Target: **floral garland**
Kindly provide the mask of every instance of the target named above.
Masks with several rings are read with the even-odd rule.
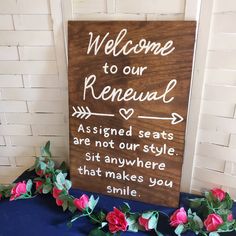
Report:
[[[34,170],[37,176],[36,178],[9,185],[0,185],[0,199],[5,198],[10,198],[10,201],[30,198],[39,194],[47,194],[51,193],[55,199],[56,204],[62,207],[64,211],[68,210],[73,213],[71,219],[67,224],[69,227],[77,220],[82,217],[88,217],[96,227],[90,232],[89,236],[105,236],[120,235],[121,232],[129,231],[133,232],[144,231],[154,231],[159,236],[163,235],[157,228],[158,221],[161,214],[166,215],[159,211],[149,211],[141,213],[135,212],[131,212],[131,208],[126,202],[122,208],[114,207],[113,211],[106,213],[102,210],[98,212],[94,210],[100,198],[95,199],[93,195],[89,197],[84,193],[80,198],[76,198],[68,193],[72,185],[71,181],[67,179],[67,171],[64,162],[57,170],[50,151],[50,142],[48,142],[41,150],[41,155],[37,157],[34,166],[29,170]],[[170,226],[175,227],[175,234],[180,235],[189,230],[195,232],[196,235],[211,236],[218,236],[219,233],[236,231],[236,221],[233,217],[232,212],[233,201],[227,193],[220,189],[216,188],[204,194],[206,195],[202,198],[189,199],[190,207],[187,211],[182,207],[178,209],[171,215],[169,220]]]

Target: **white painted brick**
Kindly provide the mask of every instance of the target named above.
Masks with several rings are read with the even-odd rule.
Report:
[[[143,1],[131,0],[116,0],[116,12],[129,13],[160,13],[158,14],[165,13],[184,13],[185,5],[185,1],[181,0],[164,0],[166,1],[160,0],[147,0]]]
[[[13,146],[40,146],[45,145],[46,142],[50,140],[52,146],[57,146],[61,147],[65,146],[66,143],[67,145],[67,139],[66,141],[65,137],[61,137],[45,136],[47,137],[41,136],[11,136],[11,142]]]
[[[39,88],[51,88],[49,87],[59,88],[61,86],[60,83],[59,79],[57,75],[23,75],[24,82],[24,86],[26,87]]]
[[[35,101],[33,102],[29,101],[28,104],[28,108],[30,112],[43,113],[63,113],[65,108],[64,107],[62,102],[58,102],[54,101],[55,102],[45,101]]]
[[[67,133],[67,127],[63,125],[49,125],[51,126],[45,125],[32,125],[32,129],[33,135],[40,136],[46,135],[65,136]]]
[[[55,61],[0,61],[0,74],[57,74],[57,65]]]
[[[10,15],[0,15],[0,30],[14,30],[13,22],[12,20],[12,16]]]
[[[0,75],[0,87],[23,87],[22,78],[22,76],[20,75]]]
[[[147,14],[147,21],[154,21],[161,20],[165,21],[180,20],[184,20],[184,14],[182,13],[178,13],[174,14]]]
[[[0,133],[3,135],[30,135],[32,134],[31,129],[29,125],[0,125]]]
[[[236,70],[231,70],[213,69],[207,69],[206,72],[206,83],[211,84],[212,84],[225,85],[223,86],[229,85],[236,86]]]
[[[5,145],[5,140],[3,136],[0,136],[0,146],[5,146],[6,144]]]
[[[225,165],[225,161],[223,160],[215,159],[214,157],[214,161],[211,160],[213,159],[205,156],[201,156],[197,155],[196,158],[195,166],[200,167],[201,167],[217,171],[219,171],[223,172],[224,170]]]
[[[106,0],[73,0],[73,13],[89,13],[102,12],[106,12],[107,7],[106,2]]]
[[[236,13],[230,13],[224,14],[225,13],[221,14],[215,14],[213,19],[212,32],[219,33],[219,32],[224,33],[236,33],[236,29],[235,25],[236,19]]]
[[[199,143],[197,147],[197,154],[200,155],[208,157],[222,160],[226,161],[235,161],[236,149],[227,147],[224,146],[207,143]]]
[[[27,167],[31,167],[34,163],[35,161],[35,157],[31,156],[27,157],[29,156],[17,156],[16,158],[15,156],[16,166],[18,167],[23,166]]]
[[[0,31],[0,45],[7,45],[34,46],[49,46],[54,45],[54,43],[52,31]]]
[[[214,131],[209,130],[199,129],[198,135],[198,139],[200,142],[204,142],[209,143],[221,145],[228,146],[230,137],[229,133],[220,132]]]
[[[47,0],[6,0],[8,1],[3,0],[1,3],[0,14],[50,14],[50,12],[49,1]]]
[[[236,148],[236,134],[231,134],[229,146],[232,148]]]
[[[27,112],[27,107],[26,102],[22,101],[0,101],[0,111],[3,112]]]
[[[207,130],[209,130],[218,132],[232,133],[236,133],[236,119],[231,118],[227,118],[215,116],[203,114],[201,120],[200,124],[200,128]]]
[[[49,15],[14,15],[13,17],[15,29],[18,30],[52,30],[52,23],[51,16]]]
[[[4,147],[0,147],[0,150],[1,156],[35,156],[36,154],[35,148],[33,147],[18,147],[6,146]]]
[[[120,13],[112,14],[98,13],[94,13],[92,14],[76,14],[74,15],[74,19],[79,20],[97,21],[108,20],[118,20],[122,21],[127,20],[146,20],[146,15],[144,14],[124,14]]]
[[[235,34],[221,33],[214,33],[216,34],[212,34],[211,38],[210,36],[209,50],[236,50],[236,36]]]
[[[0,156],[0,166],[9,166],[10,165],[9,158],[8,157]]]
[[[229,12],[236,11],[236,7],[235,0],[223,0],[225,1],[219,0],[214,0],[214,12]]]
[[[212,101],[204,101],[203,99],[202,105],[202,109],[201,113],[213,115],[217,116],[230,117],[232,118],[234,114],[235,107],[235,103],[218,102]]]
[[[6,113],[5,115],[7,122],[7,124],[33,124],[38,125],[43,124],[52,125],[56,125],[61,124],[61,125],[65,124],[64,114],[48,114],[22,113]]]
[[[205,90],[203,98],[206,100],[216,101],[229,102],[234,103],[236,100],[236,86],[223,86],[215,85],[217,86],[211,85],[206,85],[205,88]]]
[[[106,0],[107,12],[108,13],[115,13],[116,11],[116,0]]]
[[[50,149],[52,154],[52,157],[62,157],[66,158],[68,156],[68,152],[67,147],[56,147],[52,145],[50,145]],[[37,147],[36,150],[36,156],[39,156],[41,152],[40,147]]]
[[[207,67],[210,68],[215,68],[220,69],[218,68],[227,69],[236,69],[236,62],[235,64],[236,58],[236,51],[209,51],[208,54]]]
[[[40,46],[42,47],[19,47],[20,59],[21,60],[54,60],[56,59],[55,54],[54,47],[44,47]]]
[[[13,46],[0,46],[0,61],[3,60],[7,61],[10,60],[17,60],[19,59],[17,49],[17,47]]]
[[[29,100],[33,101],[42,100],[62,100],[61,91],[58,89],[34,88],[33,89],[29,88],[4,88],[6,89],[2,89],[2,98],[8,100]]]

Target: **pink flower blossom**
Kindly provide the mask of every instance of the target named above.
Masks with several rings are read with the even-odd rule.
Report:
[[[188,221],[187,215],[185,210],[182,206],[181,208],[175,211],[170,218],[170,225],[174,227],[177,227],[178,225],[187,223]]]
[[[41,187],[43,184],[43,182],[39,180],[37,181],[35,181],[35,185],[36,191],[39,191],[37,192],[42,193],[42,188]],[[41,189],[40,190],[40,188],[41,188]]]
[[[227,220],[231,222],[232,221],[234,220],[233,217],[232,213],[231,213],[227,216]]]
[[[140,225],[144,227],[146,231],[149,231],[150,230],[148,226],[149,222],[150,219],[146,219],[141,216],[140,216],[138,220],[139,224]]]
[[[89,197],[85,194],[84,194],[78,199],[79,198],[75,198],[73,202],[76,207],[77,208],[82,211],[88,206],[89,201]]]
[[[126,231],[127,229],[128,224],[125,217],[125,214],[116,208],[114,206],[114,210],[108,213],[106,217],[106,219],[108,222],[109,226],[109,230],[111,233],[115,233],[119,231]]]
[[[212,195],[220,201],[220,202],[224,200],[226,195],[226,194],[227,193],[222,190],[218,188],[215,188],[211,190]]]
[[[13,188],[12,187],[10,201],[14,200],[20,196],[26,193],[27,192],[26,185],[25,181],[17,183]]]
[[[207,231],[212,232],[217,230],[222,223],[223,225],[223,220],[219,215],[215,214],[210,214],[206,217],[208,218],[204,221],[205,228],[206,226]]]

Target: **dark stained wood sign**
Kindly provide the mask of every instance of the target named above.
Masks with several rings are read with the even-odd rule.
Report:
[[[184,146],[187,112],[195,33],[195,22],[178,21],[160,22],[108,22],[74,21],[69,23],[69,92],[70,124],[70,166],[71,178],[74,186],[84,190],[151,203],[175,207],[178,205]]]

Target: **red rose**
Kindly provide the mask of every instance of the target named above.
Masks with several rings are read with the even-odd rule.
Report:
[[[212,231],[216,231],[221,224],[223,224],[223,220],[222,219],[219,215],[215,214],[210,214],[206,217],[208,218],[204,221],[205,228],[206,226],[207,231],[212,232]]]
[[[63,190],[60,190],[55,187],[53,189],[53,196],[56,200],[56,204],[59,206],[62,206],[63,204],[63,200],[59,199],[59,196],[62,191]]]
[[[83,211],[88,205],[89,201],[89,197],[85,194],[83,194],[79,199],[77,198],[74,199],[73,202],[76,207],[80,210]]]
[[[182,206],[181,208],[177,210],[171,215],[170,220],[170,225],[174,227],[176,227],[181,224],[184,224],[188,222],[188,220],[186,212]]]
[[[40,169],[37,171],[36,170],[36,174],[39,176],[42,176],[44,173],[44,171]]]
[[[14,200],[18,197],[26,193],[27,192],[26,185],[25,181],[17,183],[13,188],[12,187],[10,201]]]
[[[226,194],[227,193],[222,190],[218,188],[215,188],[211,190],[212,195],[220,201],[220,202],[224,200],[226,195]]]
[[[2,197],[2,194],[0,194],[0,201]]]
[[[35,185],[36,191],[39,191],[37,192],[42,193],[42,188],[41,187],[43,184],[43,182],[39,180],[37,181],[35,181]]]
[[[108,213],[106,217],[107,222],[108,220],[109,226],[109,230],[111,233],[115,233],[119,231],[126,231],[127,229],[128,224],[125,217],[125,214],[116,208],[114,206],[114,210],[113,211]]]
[[[227,220],[231,222],[232,221],[234,220],[233,217],[232,213],[231,213],[227,216]]]
[[[140,225],[144,227],[146,231],[149,231],[150,230],[148,226],[149,220],[151,219],[146,219],[141,216],[140,216],[138,220],[139,224]]]

